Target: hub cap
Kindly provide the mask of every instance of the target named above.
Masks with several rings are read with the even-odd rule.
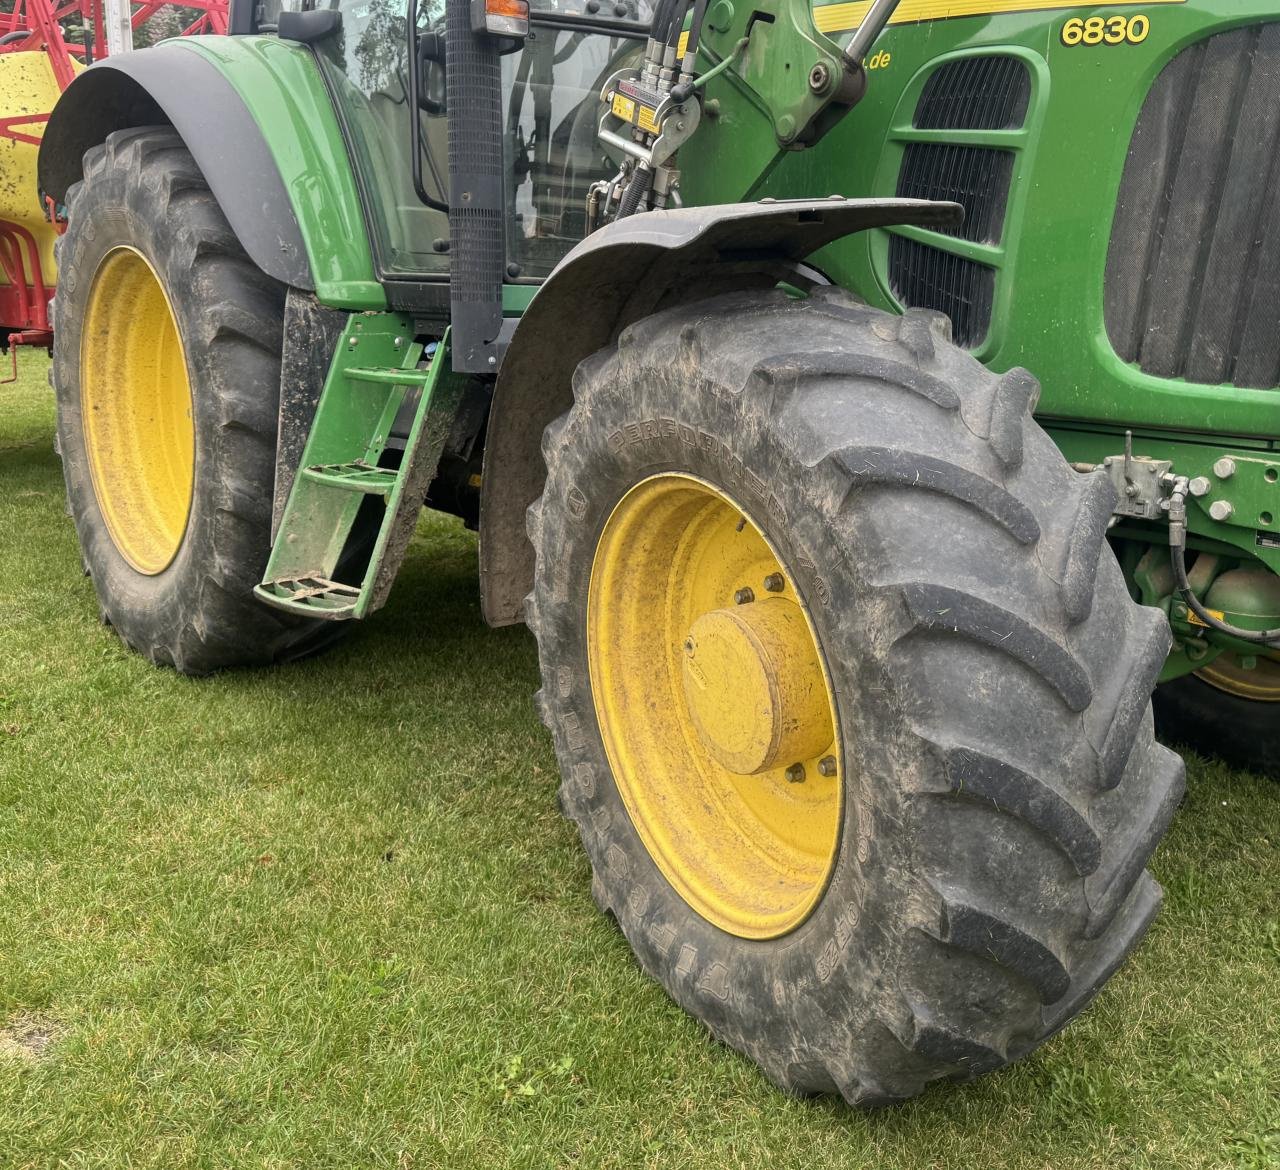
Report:
[[[83,430],[95,495],[114,545],[127,562],[140,573],[152,576],[164,570],[177,554],[186,529],[194,487],[194,438],[192,397],[182,344],[167,296],[154,270],[142,254],[130,247],[118,247],[107,254],[96,271],[89,294],[81,344],[80,383]]]
[[[588,603],[588,656],[597,718],[620,794],[640,837],[664,876],[696,912],[722,929],[744,938],[774,938],[800,925],[821,898],[834,863],[839,831],[841,784],[833,697],[808,613],[776,554],[749,516],[727,494],[689,475],[654,476],[631,489],[609,517],[595,554]]]

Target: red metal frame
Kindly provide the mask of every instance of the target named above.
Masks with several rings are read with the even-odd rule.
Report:
[[[105,14],[102,0],[0,0],[0,5],[13,5],[8,11],[0,10],[0,38],[14,36],[10,42],[0,45],[0,53],[42,51],[48,56],[59,90],[64,90],[76,76],[72,60],[98,60],[108,55],[105,34]],[[43,274],[38,247],[30,232],[21,225],[0,219],[0,268],[10,283],[0,287],[0,326],[17,327],[8,337],[16,368],[16,345],[48,345],[52,342],[47,307],[54,290]],[[182,6],[202,11],[199,18],[181,31],[180,35],[225,34],[227,30],[229,0],[183,0]],[[0,137],[38,147],[49,112],[0,118]],[[66,41],[62,22],[78,17],[84,27],[94,29],[91,46]],[[147,0],[134,6],[130,22],[135,31],[167,5]],[[55,227],[59,227],[56,208],[46,199],[47,213]]]

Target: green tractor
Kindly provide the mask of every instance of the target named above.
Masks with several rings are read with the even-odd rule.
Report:
[[[482,611],[493,626],[526,621],[540,647],[539,707],[562,767],[561,802],[590,856],[593,896],[671,997],[786,1089],[879,1104],[998,1068],[1034,1049],[1083,1009],[1153,921],[1161,891],[1144,868],[1183,792],[1182,762],[1153,739],[1152,687],[1170,732],[1274,772],[1280,759],[1280,452],[1277,447],[1280,27],[1274,2],[1202,0],[1102,6],[1065,0],[887,0],[812,7],[803,0],[347,0],[295,9],[235,0],[229,38],[186,39],[95,64],[72,84],[51,117],[39,161],[43,191],[67,209],[54,321],[58,431],[71,508],[105,622],[151,660],[194,674],[311,654],[384,603],[423,503],[478,528]]]

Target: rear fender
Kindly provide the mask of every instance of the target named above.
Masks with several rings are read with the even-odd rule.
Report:
[[[98,62],[71,83],[52,112],[38,157],[41,190],[62,203],[69,187],[80,179],[83,154],[114,131],[142,125],[171,124],[190,149],[221,208],[247,253],[265,273],[293,287],[314,292],[322,304],[351,309],[385,309],[385,296],[375,277],[363,210],[336,118],[314,57],[308,49],[269,37],[183,38]]]

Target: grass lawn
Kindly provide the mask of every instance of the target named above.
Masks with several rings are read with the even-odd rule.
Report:
[[[524,629],[487,632],[478,613],[474,538],[449,518],[426,518],[388,607],[334,652],[306,665],[192,681],[147,665],[101,625],[64,504],[44,362],[25,353],[23,381],[0,392],[0,1167],[416,1167],[450,1166],[991,1168],[1280,1166],[1280,785],[1193,760],[1187,800],[1153,866],[1168,898],[1148,941],[1081,1020],[1023,1064],[966,1087],[940,1086],[906,1107],[870,1114],[781,1096],[744,1060],[717,1044],[638,971],[621,936],[596,912],[576,835],[557,813],[555,760],[529,700],[538,682],[534,646]]]

